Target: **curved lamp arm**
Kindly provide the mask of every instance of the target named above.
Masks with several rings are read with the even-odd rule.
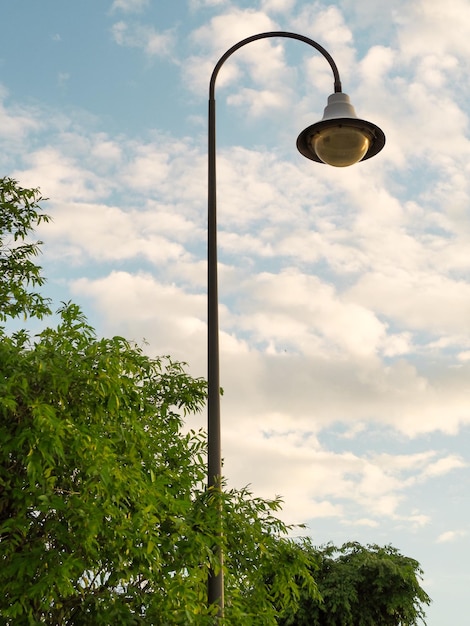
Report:
[[[385,137],[382,131],[374,124],[358,119],[347,95],[342,92],[338,69],[331,55],[319,44],[310,38],[292,32],[275,31],[257,34],[242,40],[227,50],[217,63],[211,76],[209,90],[208,131],[208,399],[208,489],[222,490],[219,355],[218,286],[217,267],[217,222],[216,199],[216,119],[215,84],[220,68],[235,51],[256,40],[275,37],[295,39],[308,44],[322,54],[331,67],[334,78],[334,94],[330,95],[323,119],[305,130],[298,136],[297,145],[300,152],[309,159],[338,166],[344,166],[369,158],[381,150],[385,142]],[[217,572],[210,570],[208,582],[208,604],[218,603],[218,617],[223,617],[224,604],[223,557],[220,541],[216,552],[220,567]],[[222,511],[219,507],[219,531],[221,536]]]
[[[242,47],[254,41],[266,38],[278,37],[295,39],[303,42],[313,47],[323,55],[330,65],[334,78],[334,92],[342,92],[341,82],[338,70],[336,64],[330,54],[319,44],[310,38],[299,34],[283,31],[271,31],[254,35],[242,40],[228,49],[225,53],[219,60],[214,68],[210,81],[209,92],[209,99],[213,99],[215,91],[215,82],[220,69],[227,59],[236,51]]]

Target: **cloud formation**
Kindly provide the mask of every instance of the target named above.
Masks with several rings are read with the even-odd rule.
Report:
[[[140,12],[149,6],[149,0],[113,0],[111,11],[122,11],[126,13],[136,12]]]
[[[158,32],[154,27],[141,24],[130,24],[124,21],[120,21],[113,24],[111,31],[115,42],[119,45],[129,47],[142,49],[148,57],[164,57],[171,56],[174,44],[174,34],[172,31]]]

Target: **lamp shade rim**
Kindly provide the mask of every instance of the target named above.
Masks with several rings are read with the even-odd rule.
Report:
[[[311,139],[314,135],[327,128],[338,127],[350,127],[357,128],[366,132],[370,140],[370,144],[366,154],[362,157],[361,161],[368,159],[380,152],[385,144],[385,135],[379,127],[370,122],[356,118],[343,117],[345,118],[334,118],[322,120],[308,127],[300,133],[297,139],[297,148],[302,155],[311,160],[321,163],[323,162],[313,149]]]

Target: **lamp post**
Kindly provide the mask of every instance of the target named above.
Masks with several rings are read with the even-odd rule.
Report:
[[[214,67],[209,87],[208,132],[208,490],[221,491],[222,471],[221,443],[219,355],[217,244],[216,179],[216,116],[215,85],[217,76],[223,64],[235,51],[256,40],[275,37],[295,39],[310,45],[323,55],[329,64],[334,75],[334,93],[329,96],[322,120],[308,127],[298,136],[297,147],[302,155],[314,161],[340,167],[348,166],[376,155],[385,145],[385,134],[374,124],[357,118],[348,96],[342,92],[341,83],[337,67],[331,55],[317,42],[300,34],[282,31],[275,31],[257,34],[240,41],[225,52]],[[219,544],[216,555],[221,566],[215,571],[211,568],[208,581],[208,604],[218,603],[218,616],[223,618],[224,604],[223,555]],[[217,503],[221,533],[222,512],[220,500]]]

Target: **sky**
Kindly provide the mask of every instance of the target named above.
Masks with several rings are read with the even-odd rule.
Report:
[[[465,0],[341,0],[337,2],[294,0],[2,0],[3,24],[0,46],[0,175],[16,178],[23,187],[40,187],[53,222],[41,229],[46,292],[58,308],[61,301],[76,301],[102,336],[122,335],[143,345],[150,355],[168,355],[185,362],[194,376],[206,376],[206,319],[207,93],[212,68],[225,51],[241,39],[263,31],[286,30],[313,38],[331,53],[358,115],[382,127],[388,141],[380,155],[349,168],[335,168],[307,160],[296,151],[296,138],[303,129],[321,118],[334,81],[328,64],[320,54],[302,42],[278,38],[251,43],[228,59],[217,78],[218,192],[223,468],[231,487],[250,485],[256,496],[284,498],[283,519],[290,523],[305,523],[314,543],[355,541],[392,545],[420,562],[424,570],[423,586],[434,601],[427,611],[429,626],[466,626],[470,552],[470,210],[470,3]],[[190,420],[192,429],[205,425],[203,414]]]

